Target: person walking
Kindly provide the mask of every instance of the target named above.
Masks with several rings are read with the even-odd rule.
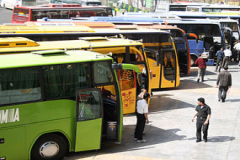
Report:
[[[209,122],[211,115],[211,108],[206,104],[205,103],[205,99],[203,98],[198,98],[198,104],[195,110],[197,110],[196,111],[192,119],[192,123],[197,115],[196,130],[196,138],[197,136],[196,143],[201,142],[201,130],[203,130],[203,138],[205,142],[207,142],[208,130],[209,126]]]
[[[217,51],[216,56],[217,56],[217,60],[216,65],[215,72],[217,72],[217,69],[220,73],[221,69],[224,56],[224,49],[222,46],[221,49]],[[219,70],[218,68],[219,66]]]
[[[230,58],[232,54],[231,49],[230,51],[229,46],[226,46],[226,49],[224,51],[224,56],[222,65],[223,69],[224,67],[228,67],[228,66],[230,59]]]
[[[199,82],[201,76],[201,81],[204,82],[204,77],[206,69],[206,63],[208,60],[206,55],[202,55],[198,58],[197,59],[195,62],[195,65],[198,65],[198,71],[197,82]]]
[[[150,94],[146,92],[146,94],[145,92],[142,100],[138,100],[137,103],[137,113],[136,111],[137,118],[137,122],[135,130],[135,135],[134,133],[135,139],[133,140],[135,140],[139,143],[144,143],[148,140],[144,140],[143,137],[143,132],[145,127],[145,123],[149,124],[148,113],[148,106],[147,101],[149,97],[150,99]]]
[[[225,66],[224,71],[220,72],[217,79],[217,86],[219,87],[218,94],[218,101],[222,100],[222,102],[226,102],[225,101],[227,95],[227,91],[231,88],[232,84],[232,79],[231,75],[228,71],[228,67],[226,67]]]

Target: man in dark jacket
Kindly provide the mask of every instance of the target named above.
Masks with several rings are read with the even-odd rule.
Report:
[[[232,79],[231,75],[228,71],[228,67],[224,67],[224,71],[220,72],[217,79],[217,86],[219,86],[218,97],[218,101],[222,100],[222,102],[225,102],[226,97],[228,89],[230,89],[230,88],[232,85]]]
[[[196,142],[200,142],[201,140],[201,130],[203,130],[203,138],[206,143],[207,141],[208,131],[210,116],[211,118],[211,108],[207,105],[205,103],[205,99],[203,98],[198,98],[198,105],[195,110],[196,110],[196,111],[192,119],[192,121],[193,123],[196,116],[197,116],[196,128],[197,132],[196,134],[197,138]]]
[[[217,58],[216,67],[215,71],[216,73],[218,69],[219,73],[221,69],[224,56],[224,48],[223,47],[219,50],[218,50],[216,54]],[[219,66],[219,70],[218,68]]]

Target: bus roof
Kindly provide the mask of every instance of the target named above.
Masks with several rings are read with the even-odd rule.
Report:
[[[103,37],[101,40],[98,36],[96,40],[93,36],[92,38],[86,37],[89,39],[81,40],[77,40],[57,41],[38,42],[39,46],[30,46],[14,47],[10,47],[0,48],[0,54],[16,53],[20,53],[34,51],[48,50],[65,49],[83,49],[96,48],[113,47],[132,46],[142,46],[142,43],[140,42],[127,39],[113,38],[107,38]],[[82,36],[81,39],[84,39]]]
[[[4,25],[0,25],[0,34],[4,34],[5,33],[9,34],[24,33],[36,34],[41,33],[67,33],[72,32],[76,33],[87,32],[94,32],[94,30],[88,27],[84,26],[70,26],[72,27],[66,26],[31,26],[21,26],[23,25],[16,26]]]
[[[87,19],[87,21],[100,22],[98,21],[103,22],[129,22],[133,23],[134,22],[148,22],[161,23],[165,22],[163,20],[158,18],[144,17],[100,17],[94,16],[96,17],[91,17]],[[77,20],[77,18],[73,18],[76,20]]]
[[[42,55],[35,54],[31,53],[27,54],[9,55],[1,55],[0,62],[0,69],[16,68],[23,67],[43,66],[44,65],[64,64],[74,63],[83,62],[97,61],[106,60],[111,60],[112,58],[108,56],[105,56],[101,54],[95,52],[85,51],[67,51],[66,54],[62,54]]]
[[[143,28],[148,29],[160,29],[164,30],[169,29],[176,29],[181,30],[181,29],[175,26],[169,25],[158,24],[146,23],[137,23],[134,25],[129,24],[123,25],[116,25],[110,22],[74,22],[70,22],[52,21],[54,22],[49,21],[45,22],[43,21],[40,21],[36,22],[27,22],[22,25],[31,26],[61,26],[63,25],[68,26],[66,25],[73,26],[77,26],[82,25],[95,29],[118,29],[122,30],[125,26],[126,27],[125,29],[132,26],[131,30],[135,29],[135,30]],[[5,25],[10,25],[11,27],[11,24],[7,24]],[[13,25],[15,25],[14,23]],[[136,28],[132,28],[134,27]]]
[[[59,7],[55,6],[57,7],[53,7],[43,6],[44,7],[38,6],[19,6],[14,8],[30,9],[37,9],[35,10],[42,9],[49,9],[53,10],[66,9],[78,9],[91,8],[95,8],[93,9],[98,8],[98,9],[105,8],[110,8],[112,7],[104,6],[91,6],[77,7]]]
[[[201,6],[201,8],[206,8],[221,9],[228,9],[226,8],[235,9],[240,9],[240,6],[233,5],[229,5],[223,4],[225,5],[219,4],[213,4],[209,5]]]
[[[179,20],[181,21],[177,20],[167,20],[167,23],[170,24],[214,24],[219,25],[219,23],[215,22],[208,20],[210,21],[206,21],[192,20]]]
[[[130,25],[128,26],[132,26],[131,28],[117,27],[113,24],[109,24],[98,26],[97,25],[93,27],[94,29],[88,27],[92,27],[94,22],[93,21],[90,25],[88,21],[88,23],[82,23],[83,25],[85,24],[86,26],[54,26],[56,25],[51,26],[52,24],[53,23],[45,24],[50,26],[33,26],[33,23],[29,23],[29,25],[25,26],[19,25],[21,26],[9,25],[1,25],[0,28],[0,35],[9,35],[11,34],[20,36],[23,35],[28,35],[49,34],[53,35],[58,34],[67,34],[65,33],[71,34],[75,34],[79,33],[88,35],[90,33],[94,33],[96,34],[100,32],[102,33],[106,33],[106,35],[116,33],[116,34],[127,33],[150,33],[165,34],[169,34],[168,32],[151,29],[147,29],[138,27],[139,26]],[[107,32],[106,29],[104,31],[102,28],[108,28]],[[100,25],[104,22],[99,22]],[[101,29],[97,29],[100,28],[101,28]]]

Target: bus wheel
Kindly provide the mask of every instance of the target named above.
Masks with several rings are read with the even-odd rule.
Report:
[[[64,138],[56,134],[49,134],[39,138],[34,145],[31,152],[31,160],[50,160],[48,159],[55,160],[62,160],[67,151],[67,143]]]

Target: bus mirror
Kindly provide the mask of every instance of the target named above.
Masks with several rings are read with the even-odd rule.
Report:
[[[198,36],[196,34],[192,33],[187,33],[186,36],[187,34],[187,38],[194,38],[195,39],[197,44],[198,44]]]
[[[123,69],[123,68],[122,64],[115,63],[113,64],[112,65],[112,69],[115,70]]]
[[[225,33],[231,33],[232,31],[232,29],[228,27],[222,27],[221,30]]]
[[[142,80],[142,74],[140,73],[137,74],[137,79],[139,86],[141,86]]]

